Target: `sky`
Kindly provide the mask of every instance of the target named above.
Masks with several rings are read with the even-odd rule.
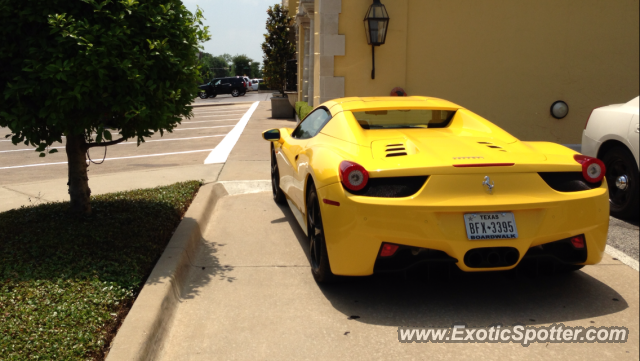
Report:
[[[262,62],[263,56],[261,45],[264,40],[263,35],[266,31],[265,25],[267,18],[267,12],[268,7],[281,2],[280,0],[181,0],[190,11],[194,12],[198,6],[204,11],[205,23],[209,28],[212,39],[204,44],[205,51],[215,56],[227,53],[232,55],[244,54],[256,61]]]

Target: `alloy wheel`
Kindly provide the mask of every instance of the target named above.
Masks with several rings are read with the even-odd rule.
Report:
[[[629,179],[629,170],[622,158],[614,158],[612,162],[607,167],[607,172],[606,176],[609,189],[610,201],[613,207],[623,207],[630,201],[631,193],[627,184],[623,187],[618,185],[620,179]]]
[[[308,207],[307,215],[308,221],[308,229],[310,244],[310,249],[311,265],[314,270],[316,270],[320,267],[322,252],[322,245],[324,241],[324,234],[318,201],[316,197],[313,197]]]

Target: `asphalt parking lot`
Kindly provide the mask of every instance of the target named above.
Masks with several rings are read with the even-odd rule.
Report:
[[[210,107],[194,107],[192,118],[186,119],[171,133],[165,133],[162,137],[158,134],[147,139],[145,143],[138,146],[134,139],[114,146],[107,147],[105,159],[104,148],[97,147],[90,150],[91,159],[99,163],[106,159],[102,165],[89,164],[89,176],[104,174],[161,168],[203,164],[207,157],[250,109],[251,104],[241,103],[242,104]],[[14,145],[3,137],[9,131],[5,128],[0,128],[0,186],[25,182],[36,182],[42,180],[67,178],[67,166],[64,144],[56,143],[53,147],[58,149],[58,153],[50,154],[41,159],[32,147],[22,144]],[[114,140],[118,136],[114,134]]]
[[[213,104],[228,103],[239,103],[246,102],[265,101],[269,101],[270,97],[272,96],[272,92],[264,93],[260,93],[256,91],[247,92],[244,96],[235,97],[235,98],[227,94],[219,95],[214,98],[210,98],[204,99],[196,98],[194,102],[195,105]]]

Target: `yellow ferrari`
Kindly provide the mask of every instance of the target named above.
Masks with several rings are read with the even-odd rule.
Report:
[[[334,275],[363,276],[379,272],[402,271],[424,263],[451,263],[466,272],[508,270],[525,261],[548,261],[563,270],[574,270],[600,261],[606,246],[609,218],[609,200],[604,163],[557,144],[545,142],[523,142],[471,111],[445,100],[425,97],[383,97],[379,98],[344,98],[326,102],[315,109],[295,128],[270,129],[263,133],[263,138],[271,142],[273,197],[277,203],[288,203],[298,222],[309,238],[311,269],[317,282],[329,281]]]

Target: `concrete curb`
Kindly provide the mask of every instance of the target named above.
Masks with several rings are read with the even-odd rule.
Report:
[[[108,361],[133,360],[153,360],[162,346],[164,337],[171,326],[176,307],[180,301],[182,290],[192,265],[191,261],[196,255],[201,244],[202,236],[210,220],[218,201],[226,196],[271,191],[271,181],[259,181],[219,182],[203,185],[153,270],[114,339],[106,359]]]

